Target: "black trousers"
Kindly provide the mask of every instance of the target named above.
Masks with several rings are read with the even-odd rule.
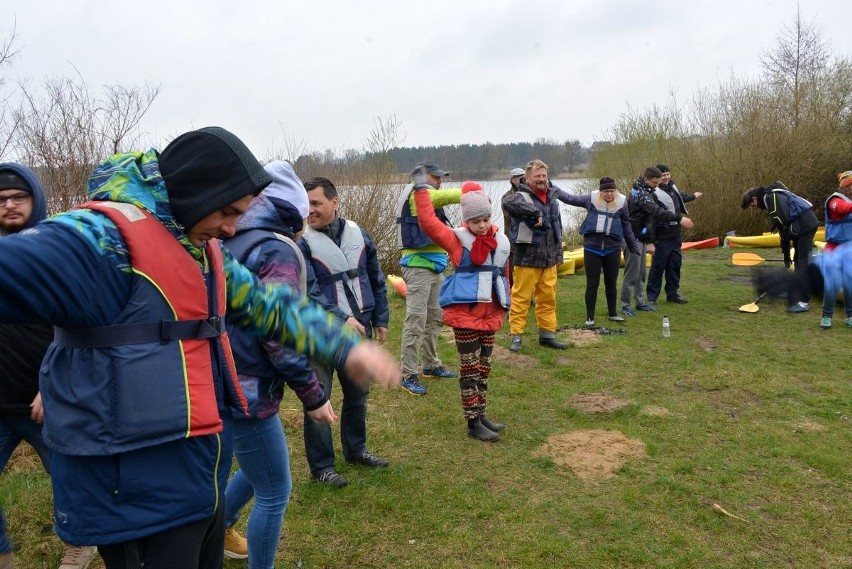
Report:
[[[221,569],[223,565],[224,549],[224,504],[220,504],[216,514],[208,518],[137,540],[102,546],[98,546],[98,551],[104,562],[107,569],[189,569]]]
[[[584,265],[586,276],[586,282],[585,301],[588,320],[594,320],[596,304],[601,273],[603,273],[605,288],[605,295],[607,304],[608,316],[616,316],[617,282],[621,257],[619,251],[614,251],[604,256],[584,250]]]

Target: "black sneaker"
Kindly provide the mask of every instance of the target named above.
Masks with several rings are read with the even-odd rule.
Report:
[[[667,302],[681,304],[686,304],[689,302],[685,298],[679,295],[671,298],[667,298]]]
[[[323,472],[317,475],[314,475],[314,479],[318,482],[335,488],[342,488],[348,484],[348,480],[341,476],[335,470],[331,469]]]
[[[370,468],[384,468],[389,465],[389,461],[383,458],[377,456],[366,450],[359,456],[351,457],[347,457],[346,460],[348,463],[357,464]]]

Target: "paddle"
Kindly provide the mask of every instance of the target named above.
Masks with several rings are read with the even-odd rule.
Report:
[[[749,313],[755,313],[759,311],[759,307],[757,303],[768,293],[764,292],[753,302],[749,304],[744,305],[739,308],[739,311]]]
[[[732,263],[736,266],[754,266],[766,261],[773,262],[783,262],[783,259],[766,259],[757,254],[744,252],[742,253],[734,253],[732,257]]]

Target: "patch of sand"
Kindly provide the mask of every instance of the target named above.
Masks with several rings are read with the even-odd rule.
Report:
[[[567,433],[551,435],[547,442],[534,452],[533,456],[549,458],[557,466],[568,470],[580,479],[593,482],[612,478],[628,459],[640,459],[646,456],[645,444],[639,440],[630,439],[619,431],[593,430],[578,430]]]
[[[571,397],[567,400],[567,404],[571,407],[579,411],[587,413],[611,413],[630,404],[624,399],[611,396],[604,393],[593,393],[591,394],[578,394]]]
[[[599,343],[602,337],[593,330],[573,329],[563,330],[564,335],[568,338],[569,342],[575,347],[582,347],[593,344]]]
[[[495,343],[492,354],[492,358],[493,362],[498,362],[502,364],[506,364],[511,368],[521,373],[525,370],[538,366],[540,362],[538,358],[520,353],[511,352],[508,348]]]

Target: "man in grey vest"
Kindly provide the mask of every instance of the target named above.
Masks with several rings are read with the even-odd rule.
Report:
[[[355,223],[338,216],[339,196],[331,179],[316,177],[305,182],[309,203],[308,227],[299,243],[307,263],[308,287],[316,286],[322,297],[313,293],[312,297],[362,335],[384,343],[387,338],[389,315],[385,277],[379,265],[376,249],[369,234]],[[366,410],[368,389],[349,380],[345,375],[337,372],[343,393],[340,421],[341,442],[346,461],[371,468],[388,467],[388,461],[371,453],[366,446]],[[335,458],[330,425],[316,423],[306,416],[304,428],[306,455],[312,475],[319,482],[337,488],[345,486],[349,482],[335,470]],[[333,368],[316,365],[314,369],[327,396],[331,396]]]
[[[665,274],[665,291],[668,302],[683,304],[688,302],[679,292],[682,261],[682,229],[679,221],[667,221],[657,217],[656,224],[656,231],[652,264],[648,274],[646,292],[648,302],[655,305],[663,287],[662,282]],[[690,194],[684,193],[679,190],[672,179],[668,166],[664,164],[657,164],[657,168],[662,174],[661,183],[654,192],[655,202],[670,212],[688,216],[685,203],[702,198],[702,191]]]

